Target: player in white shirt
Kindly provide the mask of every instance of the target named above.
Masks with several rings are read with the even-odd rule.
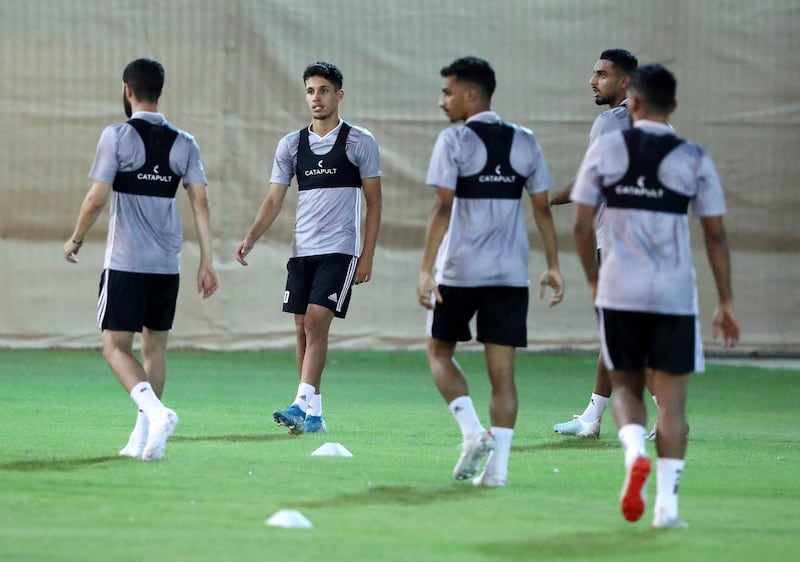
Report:
[[[109,224],[98,308],[98,324],[102,332],[104,355],[119,381],[137,404],[137,420],[127,443],[119,455],[151,461],[163,458],[167,440],[178,424],[178,415],[161,402],[166,376],[167,338],[173,324],[177,301],[180,271],[179,265],[183,234],[176,195],[180,182],[186,188],[195,221],[200,251],[200,262],[197,274],[197,289],[206,299],[217,290],[218,281],[212,258],[209,211],[205,176],[197,144],[192,136],[170,124],[157,109],[164,82],[164,69],[157,60],[144,58],[129,62],[123,73],[123,107],[130,121],[107,126],[101,135],[90,174],[93,184],[85,198],[72,236],[64,245],[65,259],[75,263],[85,235],[110,199]],[[141,362],[131,353],[136,332],[141,334]]]
[[[590,83],[596,105],[608,105],[609,109],[598,115],[591,128],[589,138],[589,146],[602,134],[613,131],[623,131],[629,129],[632,123],[627,107],[626,90],[631,73],[638,67],[638,60],[629,50],[615,48],[603,51],[594,66]],[[608,372],[603,363],[602,358],[598,357],[594,387],[588,403],[583,412],[569,421],[555,424],[553,428],[554,432],[565,435],[573,435],[581,437],[599,437],[603,415],[610,399],[611,385]],[[602,202],[598,209],[595,222],[598,259],[602,260],[602,249],[604,241],[604,206]],[[558,205],[570,202],[570,196],[575,180],[550,198],[550,205]]]
[[[273,412],[273,420],[295,434],[327,431],[322,415],[321,378],[326,361],[330,326],[334,317],[344,318],[348,309],[352,285],[370,281],[381,216],[381,187],[378,143],[370,132],[339,119],[338,105],[344,95],[341,71],[331,63],[320,61],[307,66],[303,75],[307,102],[313,120],[310,125],[285,136],[277,147],[268,192],[246,237],[236,248],[236,259],[241,265],[247,266],[245,258],[278,216],[293,176],[297,178],[298,194],[295,226],[285,292],[283,296],[283,311],[294,314],[297,339],[297,364],[300,381],[295,399],[288,408]],[[366,211],[362,230],[362,205],[365,201]]]
[[[462,436],[462,453],[452,473],[458,481],[474,477],[474,485],[490,487],[505,486],[518,401],[514,377],[515,349],[527,346],[528,276],[529,245],[522,202],[524,192],[530,196],[536,223],[542,238],[548,268],[541,280],[541,297],[548,285],[555,291],[548,304],[552,306],[562,301],[564,286],[559,269],[555,230],[547,198],[551,178],[539,144],[531,131],[500,119],[489,107],[496,83],[494,71],[486,60],[464,56],[441,70],[443,85],[440,105],[452,123],[465,122],[442,131],[435,144],[426,181],[436,194],[429,222],[417,289],[418,302],[428,310],[427,356],[434,381],[459,426]],[[491,430],[487,432],[476,415],[466,380],[454,358],[457,342],[471,340],[469,321],[476,315],[477,340],[483,343],[492,390],[490,409]],[[481,474],[475,477],[485,456],[490,455]]]
[[[689,373],[703,370],[702,340],[697,320],[696,280],[691,255],[688,218],[689,209],[700,219],[705,239],[705,245],[718,292],[718,307],[714,317],[714,336],[723,335],[725,347],[736,346],[740,331],[733,311],[729,254],[723,220],[726,209],[720,180],[710,157],[703,147],[676,137],[667,121],[675,106],[675,76],[661,65],[646,65],[633,72],[628,89],[628,107],[634,122],[633,129],[604,134],[587,149],[571,194],[576,207],[574,229],[579,255],[598,310],[603,360],[610,373],[614,396],[614,414],[625,455],[626,476],[621,495],[621,510],[626,520],[637,521],[645,511],[644,491],[651,468],[645,447],[647,415],[643,395],[646,367],[652,370],[652,383],[659,400],[657,448],[657,492],[652,524],[653,528],[684,528],[688,525],[678,515],[678,488],[684,464],[688,427],[685,412]],[[606,202],[606,238],[601,269],[596,260],[593,221],[600,201]]]

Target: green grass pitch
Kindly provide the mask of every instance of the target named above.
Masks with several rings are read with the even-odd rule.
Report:
[[[519,354],[517,365],[520,406],[507,488],[488,490],[452,480],[451,471],[458,454],[459,435],[455,423],[434,387],[423,352],[330,352],[323,388],[328,434],[292,437],[271,421],[271,412],[290,403],[297,385],[293,354],[285,352],[220,353],[171,351],[165,402],[179,413],[181,422],[161,462],[148,463],[116,456],[134,423],[135,406],[116,381],[98,351],[0,351],[0,560],[7,561],[327,561],[663,561],[784,561],[797,559],[800,546],[800,437],[800,372],[712,364],[690,382],[689,417],[691,432],[680,502],[681,515],[691,524],[687,531],[656,532],[650,529],[651,505],[639,523],[625,523],[617,507],[623,460],[609,411],[599,440],[586,440],[554,435],[551,426],[584,408],[594,378],[594,357]],[[482,354],[462,353],[457,356],[471,383],[474,400],[484,423],[488,423],[488,386]],[[265,519],[280,509],[296,509],[313,522],[313,529],[285,529],[265,526]],[[325,442],[339,442],[354,454],[351,458],[310,456]],[[648,497],[655,498],[653,477]]]

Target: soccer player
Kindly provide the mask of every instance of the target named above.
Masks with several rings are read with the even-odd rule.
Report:
[[[164,82],[164,68],[155,59],[143,58],[128,63],[122,77],[123,106],[129,121],[107,126],[100,137],[91,171],[92,185],[85,197],[72,236],[64,243],[64,255],[67,262],[75,263],[86,234],[110,199],[111,203],[106,251],[100,285],[98,324],[102,332],[103,354],[117,378],[138,406],[137,420],[128,442],[119,455],[151,461],[163,458],[167,440],[178,425],[178,415],[161,402],[166,376],[166,352],[168,335],[173,325],[179,285],[179,263],[183,234],[175,193],[182,180],[190,201],[200,248],[200,262],[197,274],[197,288],[204,298],[211,296],[218,287],[217,274],[213,266],[207,184],[198,146],[192,136],[170,124],[157,109]],[[134,334],[141,333],[142,363],[132,353]]]
[[[600,114],[595,120],[590,131],[589,145],[602,134],[611,131],[626,130],[631,127],[631,119],[627,109],[626,89],[632,72],[637,68],[638,60],[629,50],[616,48],[603,51],[594,66],[590,85],[594,93],[594,98],[597,105],[608,105],[609,109]],[[607,370],[599,356],[597,365],[594,389],[587,405],[582,414],[574,416],[572,420],[555,424],[553,428],[556,433],[584,437],[598,437],[600,433],[601,421],[611,395],[611,384]],[[604,241],[604,206],[601,204],[598,210],[595,226],[598,261],[602,259],[601,251]],[[550,205],[569,203],[573,185],[571,181],[567,186],[551,198]],[[655,435],[655,428],[651,434]]]
[[[443,83],[439,105],[454,125],[441,132],[434,146],[426,181],[435,191],[417,287],[418,302],[427,309],[427,355],[433,379],[462,432],[462,451],[452,474],[458,480],[472,479],[476,486],[495,487],[506,486],[510,451],[518,405],[514,376],[515,348],[527,346],[527,315],[529,300],[528,262],[530,249],[521,198],[524,192],[530,196],[535,220],[543,243],[548,268],[540,280],[542,298],[548,285],[555,291],[549,301],[551,307],[563,299],[564,285],[559,268],[555,229],[548,201],[551,178],[538,141],[530,130],[500,119],[490,106],[496,83],[494,70],[487,61],[474,57],[461,57],[440,71]],[[483,343],[491,385],[490,430],[486,430],[477,416],[464,375],[454,358],[457,342],[471,340],[469,321],[477,314],[477,340]],[[486,455],[490,457],[480,475],[476,476]]]
[[[575,205],[574,231],[580,258],[598,311],[603,360],[610,373],[614,397],[614,416],[624,453],[626,474],[621,496],[621,511],[626,520],[636,521],[644,514],[644,491],[651,468],[645,447],[647,413],[643,398],[645,368],[651,369],[653,386],[659,399],[658,430],[656,437],[657,463],[657,491],[652,524],[653,528],[684,528],[688,525],[678,515],[678,488],[684,464],[688,428],[685,411],[689,372],[704,370],[701,333],[697,321],[698,308],[688,220],[689,207],[702,224],[707,254],[716,283],[719,304],[713,319],[714,337],[722,334],[726,348],[736,345],[740,331],[734,314],[730,278],[730,259],[723,219],[726,209],[721,183],[711,158],[703,147],[675,136],[667,121],[675,106],[676,81],[672,73],[661,65],[645,65],[632,73],[628,89],[628,108],[634,122],[633,129],[605,134],[590,146],[582,162],[571,194]],[[606,201],[603,264],[598,274],[592,222],[601,198]]]
[[[268,192],[249,231],[235,251],[236,260],[244,266],[249,265],[245,259],[258,239],[266,232],[280,212],[292,177],[297,177],[298,195],[295,227],[285,292],[283,296],[283,311],[294,314],[297,341],[296,345],[297,365],[300,380],[295,399],[287,409],[274,411],[273,420],[295,434],[327,431],[322,415],[321,379],[327,356],[330,325],[334,317],[345,318],[349,305],[352,285],[368,282],[372,276],[373,262],[381,218],[381,187],[378,143],[369,131],[341,120],[337,109],[344,96],[342,73],[334,64],[320,61],[307,66],[303,75],[306,102],[311,113],[311,124],[282,138],[276,150]],[[365,201],[366,210],[362,233],[362,205]]]

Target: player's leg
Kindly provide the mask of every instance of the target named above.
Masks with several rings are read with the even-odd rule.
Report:
[[[349,307],[354,276],[358,261],[358,257],[341,254],[335,254],[327,256],[322,256],[315,274],[304,325],[305,333],[304,338],[306,350],[301,373],[301,382],[315,385],[315,392],[309,399],[304,426],[304,432],[313,433],[327,431],[323,416],[323,403],[321,389],[322,374],[326,363],[330,328],[333,317],[345,319]]]
[[[654,511],[653,526],[657,528],[684,528],[688,525],[678,517],[678,492],[682,473],[684,468],[688,426],[686,421],[685,408],[689,376],[675,375],[656,370],[653,374],[653,381],[659,396],[659,427],[656,437],[656,448],[658,453],[657,466],[657,493]]]
[[[321,380],[327,357],[330,326],[335,314],[330,309],[314,304],[309,304],[304,323],[306,348],[301,375],[301,384],[312,386],[316,389],[308,399],[303,429],[307,433],[324,432],[328,429],[323,421],[321,385]]]
[[[604,362],[609,369],[614,399],[613,412],[618,431],[618,437],[624,451],[625,477],[620,497],[621,512],[627,521],[638,521],[645,509],[645,491],[651,465],[645,447],[647,413],[643,396],[645,377],[644,370],[648,349],[650,322],[650,315],[634,312],[599,309],[601,351]]]
[[[487,366],[492,389],[490,403],[491,433],[495,441],[494,448],[481,474],[472,482],[476,485],[491,487],[498,487],[506,485],[511,447],[518,410],[518,396],[514,373],[515,347],[495,344],[485,344]]]
[[[166,379],[166,358],[168,337],[174,321],[179,287],[179,274],[167,275],[153,274],[145,276],[146,297],[143,303],[143,324],[141,337],[143,366],[152,390],[159,400],[162,398]],[[164,456],[167,440],[177,427],[179,421],[177,414],[162,404],[160,411],[150,412],[142,408],[148,420],[147,441],[141,456],[145,460],[159,460]]]
[[[142,346],[142,363],[148,381],[159,400],[163,394],[166,372],[166,355],[167,331],[154,331],[143,327],[141,340]],[[149,423],[147,417],[142,409],[137,407],[137,415],[135,425],[124,448],[120,452],[120,456],[141,457],[147,442],[149,430]]]
[[[453,470],[454,477],[460,481],[473,477],[477,472],[483,459],[493,447],[493,439],[480,422],[473,404],[466,378],[454,357],[457,341],[469,341],[471,337],[469,322],[476,310],[476,290],[472,288],[451,287],[440,284],[439,289],[443,301],[436,304],[435,308],[427,313],[426,327],[427,337],[426,352],[431,374],[439,392],[445,401],[459,428],[462,436],[461,454]]]
[[[326,362],[328,349],[329,333],[334,314],[330,309],[316,304],[310,303],[308,307],[303,322],[305,337],[305,351],[301,374],[301,382],[312,386],[319,392],[323,370]]]
[[[614,417],[618,430],[618,437],[623,449],[626,474],[621,493],[621,512],[627,521],[637,521],[642,515],[645,509],[645,490],[651,467],[645,447],[646,431],[645,427],[647,414],[643,398],[644,380],[644,370],[634,371],[612,370],[610,373],[613,386],[614,401],[613,408]]]
[[[461,454],[453,470],[454,477],[458,480],[464,480],[472,477],[477,473],[481,462],[489,453],[493,446],[492,438],[482,425],[478,417],[471,398],[467,381],[460,367],[454,357],[456,342],[447,342],[429,336],[426,348],[430,371],[437,388],[455,419],[462,434]]]
[[[161,399],[164,390],[166,375],[166,354],[169,331],[151,329],[144,327],[142,333],[142,356],[144,368],[154,393]],[[167,439],[174,431],[178,424],[178,415],[168,408],[163,407],[162,411],[152,418],[146,416],[148,421],[147,440],[141,456],[146,460],[159,460],[164,456]]]
[[[610,377],[601,354],[597,362],[595,381],[593,392],[585,409],[582,414],[573,416],[573,420],[553,425],[554,432],[565,435],[573,435],[583,437],[599,437],[602,417],[608,404],[612,389]],[[602,252],[598,246],[596,253],[598,267],[602,261]]]
[[[527,287],[496,287],[482,289],[477,312],[477,339],[484,343],[488,371],[492,388],[490,404],[491,432],[495,442],[495,447],[482,473],[472,482],[476,485],[492,487],[505,486],[507,478],[509,458],[518,409],[518,398],[515,380],[515,348],[527,346],[527,316],[529,295]]]
[[[301,379],[306,347],[306,340],[304,322],[305,314],[295,314],[294,316],[296,337],[296,362],[298,375],[298,379]]]
[[[564,435],[573,435],[581,437],[599,437],[602,418],[609,401],[611,393],[611,384],[608,371],[603,362],[602,357],[598,357],[594,390],[585,409],[582,414],[573,416],[573,420],[555,424],[553,428],[554,432]]]
[[[305,316],[309,301],[316,263],[310,257],[290,258],[287,264],[287,276],[282,311],[293,314],[296,334],[296,362],[299,381],[295,397],[287,408],[273,411],[273,419],[277,424],[288,428],[290,434],[302,434],[309,401],[316,391],[315,387],[302,383],[302,375],[305,362],[307,345],[305,323]]]
[[[702,369],[702,343],[698,336],[699,330],[695,316],[683,316],[663,315],[659,317],[658,331],[654,335],[654,348],[652,354],[653,373],[652,378],[656,393],[659,398],[658,421],[658,431],[656,437],[656,448],[658,452],[657,469],[657,494],[654,512],[653,528],[685,528],[689,526],[678,516],[678,491],[684,467],[688,432],[685,407],[688,393],[689,372]]]

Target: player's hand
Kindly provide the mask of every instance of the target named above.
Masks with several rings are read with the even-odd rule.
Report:
[[[248,266],[248,263],[245,258],[253,248],[254,244],[249,242],[245,239],[237,245],[235,252],[235,257],[237,262],[239,262],[243,266]]]
[[[215,293],[218,288],[219,283],[217,273],[212,264],[201,264],[198,270],[197,279],[197,285],[198,293],[201,293],[204,299],[209,297]]]
[[[442,303],[442,298],[438,286],[435,281],[433,275],[429,272],[422,271],[419,275],[417,290],[418,303],[425,308],[430,310],[434,309],[436,303]],[[435,297],[435,302],[432,302],[431,295]]]
[[[733,308],[731,303],[724,303],[719,305],[713,319],[713,329],[712,334],[714,339],[717,339],[721,334],[723,338],[723,344],[725,348],[732,348],[737,345],[739,338],[739,326],[735,318]]]
[[[353,283],[357,285],[363,283],[370,281],[372,270],[372,261],[365,256],[361,256],[358,260]]]
[[[67,262],[74,263],[78,263],[77,255],[82,245],[82,241],[77,243],[73,238],[69,238],[64,244],[64,257]]]
[[[544,273],[540,281],[540,299],[545,299],[546,287],[550,286],[553,290],[553,294],[548,300],[548,306],[551,307],[557,305],[563,300],[564,292],[564,282],[558,269],[551,269]]]

